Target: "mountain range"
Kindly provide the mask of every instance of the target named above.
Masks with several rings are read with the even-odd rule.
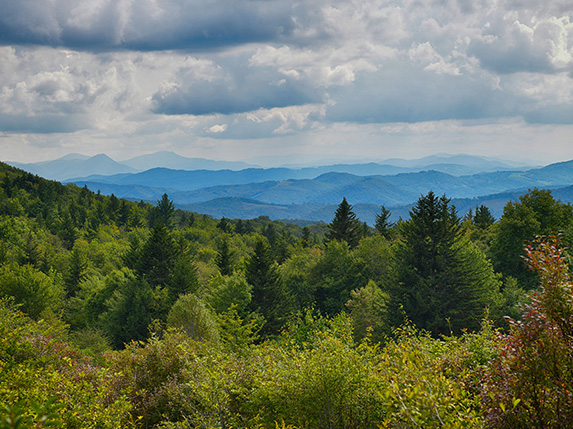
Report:
[[[177,207],[218,217],[239,218],[251,218],[263,215],[275,219],[303,219],[311,221],[330,221],[337,206],[344,196],[352,204],[358,217],[369,224],[373,224],[382,204],[391,209],[394,219],[407,217],[409,208],[420,196],[431,190],[440,195],[444,194],[452,200],[461,215],[480,204],[486,204],[496,217],[500,216],[507,201],[514,200],[531,188],[551,188],[555,196],[565,202],[573,201],[573,161],[561,162],[542,167],[533,168],[502,161],[466,155],[439,155],[413,160],[388,159],[382,163],[338,164],[296,168],[257,168],[244,163],[232,163],[183,157],[170,152],[159,152],[155,154],[141,156],[119,163],[104,155],[90,157],[74,154],[53,161],[31,164],[11,164],[45,177],[57,179],[128,199],[155,202],[166,192]]]

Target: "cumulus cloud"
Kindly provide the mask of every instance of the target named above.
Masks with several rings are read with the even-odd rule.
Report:
[[[311,2],[297,2],[278,0],[259,1],[255,0],[240,1],[218,0],[209,1],[193,0],[184,1],[178,0],[55,0],[47,2],[42,0],[25,0],[21,1],[4,1],[0,18],[0,44],[33,44],[66,47],[76,49],[116,50],[121,49],[152,50],[179,49],[201,49],[246,43],[279,40],[286,37],[293,37],[299,24],[305,22],[304,16],[311,15],[314,8]]]
[[[216,113],[231,114],[251,111],[263,108],[267,109],[311,103],[320,100],[320,91],[313,87],[310,81],[285,75],[270,67],[250,67],[244,55],[240,55],[222,60],[215,72],[207,79],[191,76],[187,73],[175,77],[173,81],[165,82],[162,87],[152,96],[152,108],[155,113],[174,115],[188,114],[195,115],[207,115]]]
[[[161,141],[163,145],[194,141],[212,149],[214,142],[282,139],[293,145],[297,135],[313,135],[315,145],[334,138],[328,131],[340,126],[368,128],[377,124],[404,131],[404,124],[423,124],[426,128],[435,122],[473,120],[495,122],[503,118],[519,118],[529,124],[573,124],[573,4],[568,0],[283,0],[88,0],[3,0],[0,29],[0,133],[71,134],[91,133],[117,141]]]

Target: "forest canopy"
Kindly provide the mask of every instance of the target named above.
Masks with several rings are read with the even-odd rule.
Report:
[[[405,220],[389,223],[391,208],[383,206],[373,228],[361,222],[345,197],[329,223],[303,226],[262,217],[250,220],[220,219],[176,209],[167,194],[154,203],[129,201],[41,178],[0,163],[0,427],[140,427],[357,428],[400,427],[562,427],[573,418],[572,382],[573,294],[567,263],[572,236],[573,208],[553,198],[550,191],[534,189],[507,206],[497,221],[484,205],[461,218],[446,195],[422,194]]]

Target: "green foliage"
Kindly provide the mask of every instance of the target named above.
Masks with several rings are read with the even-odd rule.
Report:
[[[472,221],[478,228],[483,229],[487,228],[492,225],[496,221],[488,207],[482,204],[476,208],[475,214],[473,217]]]
[[[536,285],[536,278],[534,274],[528,271],[522,260],[525,255],[523,248],[527,244],[533,241],[536,235],[549,235],[570,230],[573,223],[573,208],[568,204],[564,204],[554,199],[550,191],[533,189],[520,197],[519,202],[508,202],[504,208],[504,212],[500,220],[496,223],[490,253],[495,269],[506,276],[511,276],[517,279],[520,286],[526,289],[533,289]]]
[[[447,198],[443,197],[439,198],[431,192],[426,196],[421,197],[410,213],[412,218],[402,226],[403,240],[396,254],[397,276],[396,281],[390,288],[393,312],[396,321],[401,320],[400,308],[404,311],[406,316],[419,328],[428,330],[435,335],[454,333],[458,334],[464,329],[474,330],[478,329],[486,307],[493,305],[499,307],[499,281],[485,255],[472,243],[464,240],[461,234],[461,226],[454,207],[450,206]]]
[[[376,232],[386,238],[390,238],[391,229],[394,224],[389,220],[392,212],[383,205],[382,204],[380,213],[376,215],[375,222],[375,226]]]
[[[338,207],[332,221],[328,226],[328,231],[325,238],[329,241],[335,240],[340,241],[345,241],[352,249],[358,245],[361,235],[361,225],[352,209],[352,206],[347,201],[345,197]]]
[[[41,405],[35,402],[31,403],[30,410],[23,401],[13,405],[0,405],[0,429],[27,429],[31,427],[38,428],[61,427],[62,423],[60,416],[57,412],[62,406],[55,403],[57,399],[53,397],[44,404]]]
[[[300,309],[312,306],[315,300],[315,292],[316,286],[310,281],[310,273],[312,268],[322,256],[321,250],[315,247],[306,247],[297,251],[280,266],[281,276],[287,289],[293,297],[295,308]]]
[[[204,298],[207,304],[218,314],[228,311],[232,306],[244,318],[247,314],[248,308],[252,298],[252,291],[253,287],[246,280],[243,274],[236,273],[231,276],[224,276],[218,275],[211,278],[209,284],[204,293]]]
[[[0,266],[0,296],[6,296],[13,297],[16,303],[20,304],[22,310],[31,317],[36,319],[51,313],[56,313],[62,306],[62,301],[64,294],[60,276],[52,271],[47,275],[35,269],[30,265],[21,266],[15,263],[7,265]]]
[[[232,274],[233,270],[234,254],[231,250],[229,246],[229,241],[227,236],[223,235],[217,244],[217,255],[215,261],[221,275],[227,276]]]
[[[250,309],[263,317],[265,322],[261,330],[262,335],[273,335],[278,333],[291,309],[291,299],[285,288],[278,269],[273,260],[270,247],[265,239],[261,237],[256,241],[254,250],[246,264],[245,276],[247,281],[252,287],[252,298],[250,304]]]
[[[333,316],[345,309],[345,305],[350,298],[350,291],[364,286],[368,283],[368,279],[363,275],[364,267],[362,262],[354,258],[346,242],[331,241],[327,246],[326,252],[316,263],[311,269],[309,276],[309,282],[313,285],[315,292],[315,300],[319,310],[324,314]]]
[[[219,326],[219,331],[221,339],[227,349],[233,352],[238,353],[245,351],[247,346],[251,345],[259,339],[258,333],[260,330],[262,321],[253,316],[249,320],[240,318],[236,305],[233,304],[228,310],[218,314],[217,318]]]
[[[573,416],[573,356],[570,352],[573,348],[573,289],[563,251],[555,236],[536,242],[535,247],[527,246],[526,250],[529,266],[539,274],[540,287],[524,311],[521,322],[510,320],[510,333],[500,337],[498,343],[498,355],[493,369],[485,378],[484,404],[486,417],[489,424],[496,427],[517,428],[560,428],[570,426]]]
[[[79,290],[81,282],[87,278],[87,270],[88,264],[78,249],[75,249],[70,253],[69,266],[64,276],[64,280],[67,296],[75,296]]]
[[[132,277],[127,279],[121,286],[121,288],[115,291],[110,299],[105,303],[107,310],[100,320],[114,347],[121,348],[127,343],[133,340],[143,340],[149,337],[149,326],[157,312],[156,301],[161,299],[161,296],[157,296],[153,288],[146,282]],[[160,312],[164,313],[164,308],[160,307]],[[158,293],[162,290],[158,289]]]
[[[528,249],[534,266],[541,272],[543,288],[526,307],[522,322],[511,321],[508,335],[492,331],[490,322],[480,321],[486,309],[498,325],[506,314],[516,319],[528,301],[522,288],[525,270],[509,263],[519,262],[522,243],[536,231],[561,230],[565,245],[573,239],[571,208],[554,200],[547,191],[534,191],[507,207],[502,220],[495,224],[482,207],[462,225],[447,198],[428,194],[413,208],[411,219],[374,234],[356,219],[345,199],[331,225],[317,223],[304,228],[263,217],[247,221],[219,220],[174,209],[166,194],[155,207],[41,179],[0,163],[0,405],[0,427],[24,427],[48,427],[52,423],[71,428],[159,427],[164,428],[260,428],[566,427],[571,419],[571,351],[573,299],[565,262],[568,257],[552,241],[540,250]],[[505,277],[499,294],[500,281],[482,252],[487,250]],[[402,322],[400,306],[415,325],[389,330]],[[389,211],[383,207],[379,217],[388,219]],[[326,247],[320,238],[329,229]]]
[[[191,338],[198,341],[203,340],[217,343],[219,335],[215,317],[198,297],[192,294],[182,296],[175,302],[168,314],[167,321],[169,327],[180,329],[184,332]]]
[[[60,339],[66,334],[60,326],[49,324],[43,321],[33,322],[15,309],[9,302],[0,300],[0,401],[3,405],[0,409],[0,427],[37,427],[102,428],[131,427],[130,411],[132,406],[126,399],[127,390],[123,389],[116,384],[116,375],[104,368],[94,364],[71,348]]]
[[[364,271],[364,275],[375,282],[382,287],[385,288],[394,277],[394,266],[393,262],[394,254],[393,243],[382,236],[378,235],[374,235],[370,237],[363,238],[358,246],[352,253],[355,260],[362,264]]]
[[[346,304],[350,311],[350,316],[352,323],[355,339],[359,341],[366,338],[376,342],[381,342],[385,340],[390,333],[389,312],[388,307],[389,299],[389,295],[381,290],[372,280],[364,287],[351,291],[351,298]]]
[[[162,198],[157,203],[155,209],[150,212],[151,219],[150,223],[153,227],[159,223],[163,224],[166,228],[171,229],[174,227],[174,223],[173,218],[175,210],[175,207],[173,203],[169,198],[167,194],[163,194]]]

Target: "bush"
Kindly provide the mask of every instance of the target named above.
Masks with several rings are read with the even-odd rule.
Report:
[[[538,239],[537,246],[526,246],[527,260],[531,269],[537,271],[541,284],[537,292],[532,295],[531,303],[526,306],[521,321],[510,320],[510,334],[498,336],[498,354],[493,371],[485,377],[483,395],[485,411],[488,424],[493,427],[512,428],[553,428],[570,427],[573,417],[573,327],[573,286],[570,280],[564,254],[557,238],[551,236],[545,240]]]

